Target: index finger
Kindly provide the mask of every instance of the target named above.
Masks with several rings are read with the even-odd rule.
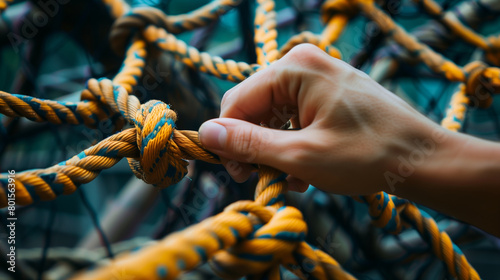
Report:
[[[257,124],[263,121],[269,120],[272,116],[272,111],[273,107],[283,105],[290,102],[285,97],[283,91],[279,89],[279,69],[276,63],[256,73],[225,93],[221,103],[221,109],[220,118],[233,118],[240,119]]]
[[[282,58],[261,71],[259,71],[225,93],[222,100],[220,117],[227,118],[236,118],[257,124],[261,122],[268,122],[274,116],[273,109],[278,109],[278,114],[285,106],[289,106],[290,111],[295,111],[298,107],[299,94],[303,90],[303,82],[308,79],[310,85],[312,79],[316,74],[331,70],[331,64],[333,59],[317,47],[309,44],[302,44],[295,47]],[[283,123],[287,121],[280,119]]]

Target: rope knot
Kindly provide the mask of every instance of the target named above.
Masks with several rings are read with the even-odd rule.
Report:
[[[186,174],[188,162],[183,159],[183,154],[176,142],[173,139],[175,127],[175,122],[177,119],[176,113],[170,109],[169,105],[157,100],[151,100],[141,106],[137,112],[133,121],[136,127],[137,139],[137,145],[140,152],[140,158],[136,159],[130,158],[128,159],[130,167],[136,176],[144,181],[157,187],[164,188],[176,183],[180,181]]]
[[[489,67],[485,64],[481,62],[472,62],[465,66],[464,69],[467,74],[467,78],[465,82],[465,94],[470,97],[470,102],[472,106],[477,106],[480,108],[488,108],[492,104],[493,100],[492,95],[500,92],[500,68]]]
[[[125,47],[129,44],[127,44],[132,38],[138,34],[148,26],[151,25],[155,25],[164,28],[168,25],[165,14],[161,10],[151,7],[142,7],[133,9],[127,14],[117,19],[112,26],[111,29],[109,38],[111,47],[117,54],[125,54]]]
[[[301,212],[295,208],[291,207],[282,207],[276,212],[272,208],[260,206],[253,202],[246,202],[240,201],[228,207],[226,210],[234,210],[243,206],[239,211],[247,211],[259,218],[264,225],[258,223],[254,226],[254,230],[246,239],[229,249],[216,254],[211,261],[211,265],[215,272],[224,278],[239,278],[245,275],[259,275],[280,264],[286,257],[290,255],[305,238],[307,231],[307,226],[303,219]]]

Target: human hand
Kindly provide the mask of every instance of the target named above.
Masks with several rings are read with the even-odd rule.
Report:
[[[425,143],[437,129],[442,134],[449,133],[422,115],[402,100],[371,79],[364,73],[339,60],[329,56],[314,45],[298,45],[281,59],[265,69],[260,71],[227,92],[222,101],[220,118],[205,122],[200,128],[200,140],[207,149],[219,155],[231,176],[238,181],[246,181],[252,170],[250,163],[264,164],[278,169],[290,175],[287,179],[291,190],[304,191],[309,184],[326,191],[345,194],[367,194],[392,188],[387,177],[388,171],[397,174],[400,163],[399,157],[409,157],[419,141]],[[290,118],[295,118],[300,130],[278,130]],[[418,175],[426,172],[418,169],[411,173]],[[404,180],[408,185],[413,180]]]

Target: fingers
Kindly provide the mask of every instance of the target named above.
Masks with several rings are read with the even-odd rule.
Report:
[[[308,189],[309,185],[309,184],[296,177],[289,175],[286,179],[288,183],[288,188],[290,191],[294,191],[303,193],[304,192]]]
[[[312,71],[321,73],[318,69],[324,72],[325,65],[328,65],[332,63],[331,57],[315,46],[308,44],[304,44],[294,48],[281,59],[270,66],[258,72],[228,91],[224,96],[221,105],[221,112],[220,117],[243,119],[253,123],[258,123],[268,118],[273,108],[280,108],[283,106],[292,106],[297,107],[297,97],[302,86],[304,75]]]
[[[287,89],[280,89],[281,79],[280,68],[273,65],[268,68],[258,72],[233,88],[226,92],[221,103],[221,109],[220,118],[229,118],[242,119],[255,124],[268,121],[273,115],[273,109],[285,104],[290,105],[296,105],[286,97],[287,93]]]
[[[312,120],[318,106],[313,103],[321,103],[318,98],[309,97],[315,101],[304,102],[304,97],[316,92],[310,90],[312,85],[315,85],[319,74],[323,75],[325,80],[330,81],[330,76],[326,75],[335,61],[318,48],[311,45],[303,45],[293,49],[280,60],[250,77],[227,92],[222,100],[220,118],[206,122],[199,129],[201,143],[209,150],[219,155],[228,172],[237,181],[245,181],[250,175],[252,167],[246,163],[256,163],[268,165],[285,171],[290,163],[286,159],[287,142],[293,142],[291,138],[299,132],[282,131],[263,127],[257,124],[264,124],[272,128],[278,128],[291,119],[295,118],[294,128],[302,127],[298,118],[298,102],[299,98],[305,111],[301,116],[308,116]],[[308,185],[297,179],[291,181],[298,190],[306,190]],[[309,125],[310,121],[303,124]]]
[[[284,156],[287,139],[290,138],[292,131],[285,131],[267,128],[244,121],[235,119],[225,118],[220,118],[205,122],[199,129],[199,134],[200,140],[204,147],[225,159],[246,163],[256,163],[263,164],[275,167],[281,166],[285,163]],[[246,174],[247,167],[243,167],[242,174]]]
[[[230,160],[225,158],[221,158],[221,161],[223,165],[229,174],[234,180],[235,181],[239,183],[242,183],[249,179],[249,178],[251,174],[255,169],[253,166],[247,163],[242,163],[235,160]]]
[[[307,43],[294,48],[281,59],[264,69],[258,72],[228,91],[224,96],[221,105],[220,117],[242,119],[255,124],[272,122],[271,127],[276,128],[298,113],[298,107],[307,108],[308,104],[318,102],[332,87],[325,88],[331,80],[331,75],[344,69],[340,62],[330,57],[318,48]],[[323,85],[323,90],[311,90],[319,85]],[[314,110],[308,110],[307,114],[315,114]]]

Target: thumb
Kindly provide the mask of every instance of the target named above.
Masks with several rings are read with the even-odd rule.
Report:
[[[288,135],[291,131],[276,130],[256,125],[242,120],[227,118],[218,118],[203,123],[199,130],[199,137],[201,142],[204,147],[223,158],[239,161],[240,162],[264,164],[279,168],[282,162],[282,155],[286,146],[284,142]]]

